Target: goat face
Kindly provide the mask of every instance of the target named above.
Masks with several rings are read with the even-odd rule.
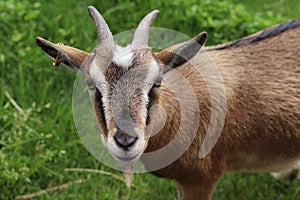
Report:
[[[136,162],[146,147],[147,138],[145,134],[146,126],[149,121],[150,115],[149,110],[151,107],[151,102],[156,101],[158,97],[157,93],[162,80],[163,72],[155,56],[150,48],[144,48],[132,49],[130,45],[124,48],[116,45],[112,51],[103,51],[103,47],[98,48],[94,57],[90,63],[88,75],[89,79],[88,83],[94,85],[90,87],[95,92],[93,101],[97,120],[100,127],[104,135],[103,139],[110,152],[116,160],[122,163]]]
[[[132,43],[126,47],[121,47],[115,44],[111,33],[108,26],[99,12],[93,7],[89,7],[89,11],[94,21],[97,28],[99,44],[95,52],[90,54],[71,47],[52,43],[41,38],[37,38],[37,44],[46,53],[55,60],[54,64],[58,65],[60,62],[74,69],[83,73],[90,91],[98,124],[102,132],[103,140],[112,156],[124,166],[131,166],[138,161],[145,149],[151,133],[152,124],[151,119],[154,112],[150,112],[152,105],[159,102],[160,85],[163,79],[163,75],[171,69],[182,65],[194,56],[200,49],[206,40],[207,35],[204,31],[189,41],[169,48],[159,53],[154,53],[148,46],[148,38],[150,26],[157,15],[159,11],[153,11],[143,18],[135,32]]]

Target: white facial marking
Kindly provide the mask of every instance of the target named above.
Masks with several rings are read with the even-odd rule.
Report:
[[[148,87],[147,87],[148,89],[147,90],[143,90],[143,101],[147,104],[149,100],[148,97],[148,93],[150,88],[155,81],[157,77],[159,74],[159,67],[156,61],[153,60],[149,65],[149,68],[148,73],[146,77],[145,82]],[[139,112],[141,115],[142,123],[146,123],[147,114],[147,110],[146,106],[140,108],[140,112]]]
[[[112,117],[109,111],[108,111],[110,103],[109,104],[108,96],[106,90],[107,92],[107,88],[105,88],[104,92],[101,93],[103,98],[102,97],[102,101],[104,109],[105,117],[107,125],[108,124],[110,124],[112,120]]]
[[[106,83],[104,75],[101,70],[97,65],[95,61],[96,60],[92,61],[92,62],[90,66],[90,75],[91,77],[94,81],[96,86],[100,84],[101,83]]]
[[[116,45],[116,49],[115,49],[113,57],[113,61],[116,65],[127,68],[128,67],[132,65],[133,57],[133,53],[130,45],[128,45],[125,47],[123,47]]]
[[[159,73],[159,67],[156,61],[153,60],[150,64],[149,67],[148,73],[146,78],[145,81],[147,83],[154,83]]]
[[[107,111],[109,107],[108,88],[108,84],[101,69],[97,66],[95,61],[93,61],[90,66],[90,75],[93,80],[94,80],[95,84],[95,85],[101,94],[103,98],[102,99],[102,103],[104,108],[105,118],[108,125],[111,121],[111,116],[108,111]],[[90,93],[90,95],[94,95],[94,91],[93,93]]]
[[[107,147],[107,139],[105,138],[103,134],[101,134],[101,140],[104,146]]]

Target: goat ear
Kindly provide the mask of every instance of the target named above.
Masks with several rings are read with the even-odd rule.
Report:
[[[83,69],[80,67],[84,66],[84,63],[88,56],[92,56],[92,54],[87,53],[78,49],[60,44],[54,44],[42,38],[38,37],[36,39],[36,43],[41,49],[44,52],[54,59],[53,61],[53,65],[57,66],[61,63],[62,63],[74,70],[77,71]]]
[[[175,45],[168,48],[156,54],[156,55],[162,62],[165,66],[164,69],[164,73],[165,73],[172,69],[180,66],[195,56],[204,44],[207,38],[207,34],[206,32],[202,32],[194,38],[186,42]]]

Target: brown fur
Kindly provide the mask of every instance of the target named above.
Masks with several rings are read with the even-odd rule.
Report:
[[[225,45],[205,48],[216,65],[222,77],[225,86],[227,102],[226,120],[220,138],[210,153],[203,158],[199,159],[199,151],[210,122],[211,112],[211,99],[205,82],[202,75],[208,76],[212,80],[209,62],[205,62],[204,52],[198,53],[193,59],[201,71],[201,75],[188,63],[181,66],[176,69],[192,85],[198,100],[201,114],[197,134],[194,139],[188,134],[178,137],[176,136],[180,122],[180,105],[174,93],[163,85],[170,82],[180,90],[185,90],[179,80],[174,77],[171,70],[164,77],[164,81],[159,91],[154,90],[151,104],[160,103],[166,111],[167,116],[165,126],[160,132],[149,139],[146,152],[151,152],[161,148],[174,139],[177,143],[176,148],[180,148],[181,143],[192,141],[191,145],[179,159],[162,169],[153,172],[160,176],[174,179],[186,200],[198,199],[210,199],[217,181],[220,176],[227,171],[240,171],[269,172],[280,171],[294,166],[300,159],[300,47],[300,26],[284,29],[254,42],[242,38],[235,46],[230,43]],[[57,57],[57,51],[62,52],[65,60],[72,60],[71,67],[78,68],[89,54],[66,47],[59,46],[38,38],[37,42],[40,47],[53,58]],[[176,45],[155,55],[161,63],[168,63],[173,54],[169,52],[181,45]],[[183,122],[192,127],[195,119],[194,107],[189,105],[189,95],[186,95],[187,109],[190,116]],[[96,113],[102,127],[106,128],[101,113],[100,106],[96,104]],[[149,122],[161,121],[161,113],[152,113]],[[151,169],[153,164],[142,158],[145,166]],[[260,32],[251,37],[251,40],[264,32]],[[102,55],[99,48],[97,57]],[[214,89],[218,92],[218,84]],[[71,55],[71,59],[66,59]]]
[[[210,199],[214,186],[219,177],[226,171],[249,171],[262,172],[279,171],[296,164],[300,159],[300,38],[300,27],[283,32],[275,37],[267,38],[259,42],[234,48],[229,48],[222,50],[210,50],[209,53],[221,73],[227,93],[227,112],[225,124],[220,138],[210,154],[199,160],[199,148],[210,118],[210,112],[209,95],[202,78],[196,73],[191,74],[191,67],[187,64],[177,69],[194,85],[198,98],[202,100],[199,105],[202,115],[198,134],[190,148],[175,162],[163,169],[156,171],[157,175],[175,179],[183,191],[185,199]],[[147,151],[152,151],[164,146],[175,136],[180,117],[180,109],[171,93],[164,91],[160,97],[161,104],[163,104],[168,114],[168,119],[164,129],[158,134],[149,140]],[[202,59],[200,52],[195,59]],[[165,80],[172,81],[172,75]]]

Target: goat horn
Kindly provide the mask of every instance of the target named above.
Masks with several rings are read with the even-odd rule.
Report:
[[[96,26],[97,32],[97,36],[99,44],[101,43],[105,43],[109,45],[115,44],[114,43],[114,42],[112,34],[107,24],[102,16],[96,8],[92,6],[90,6],[89,5],[88,10]]]
[[[137,47],[148,46],[149,33],[149,29],[152,23],[159,13],[159,11],[158,10],[154,10],[145,16],[141,22],[139,24],[134,34],[132,45],[133,47]]]

